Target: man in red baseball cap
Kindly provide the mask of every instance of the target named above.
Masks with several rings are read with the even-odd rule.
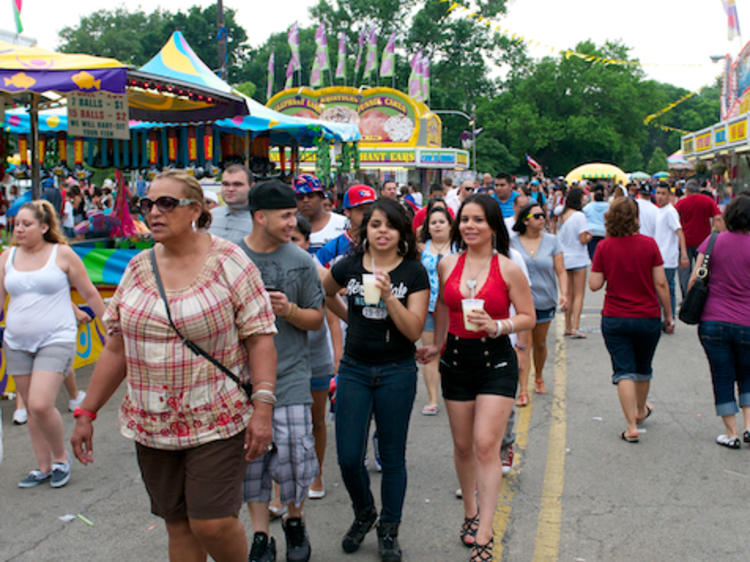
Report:
[[[359,243],[359,232],[364,215],[377,198],[375,190],[369,186],[360,184],[351,186],[346,192],[343,199],[344,212],[349,221],[348,229],[339,236],[331,240],[318,250],[315,256],[319,263],[325,267],[330,267],[334,261],[349,252],[353,244]]]

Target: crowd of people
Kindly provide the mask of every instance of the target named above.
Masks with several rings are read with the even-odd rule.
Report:
[[[75,323],[92,319],[70,303],[69,288],[74,285],[107,329],[107,340],[75,416],[72,449],[83,465],[93,461],[93,420],[125,379],[129,388],[120,406],[120,433],[135,442],[137,460],[154,514],[166,520],[170,559],[275,561],[278,549],[270,531],[270,518],[281,517],[288,561],[310,560],[312,545],[303,516],[304,503],[327,495],[322,474],[327,439],[326,414],[330,397],[337,461],[353,512],[352,525],[340,535],[343,552],[354,553],[374,527],[383,561],[403,559],[398,537],[407,490],[406,446],[421,362],[427,397],[420,414],[438,416],[442,402],[450,422],[454,461],[465,517],[455,527],[473,562],[492,560],[492,522],[502,477],[513,468],[513,409],[528,406],[532,365],[536,395],[548,393],[544,375],[549,329],[558,310],[565,315],[565,338],[585,340],[580,322],[586,288],[605,291],[601,328],[625,422],[620,439],[637,444],[640,427],[654,410],[648,399],[654,354],[662,333],[674,333],[679,278],[682,298],[710,258],[709,297],[698,333],[711,367],[716,409],[726,429],[716,442],[731,449],[750,442],[749,298],[745,288],[750,265],[750,196],[738,194],[723,212],[693,179],[682,185],[581,182],[571,185],[538,175],[523,183],[504,173],[430,186],[428,196],[388,180],[378,189],[362,184],[349,185],[339,202],[313,174],[300,174],[289,185],[279,180],[258,181],[246,167],[235,163],[223,170],[220,205],[191,175],[174,170],[160,174],[130,202],[134,219],[142,220],[156,244],[131,260],[107,309],[65,239],[74,235],[66,216],[85,217],[84,193],[72,184],[57,209],[54,201],[26,202],[16,214],[12,247],[0,256],[0,288],[10,296],[4,340],[6,364],[28,409],[28,425],[37,465],[18,486],[66,485],[71,467],[63,442],[61,418],[53,403],[75,353]],[[382,477],[379,502],[372,493],[367,463],[372,421],[373,460]],[[57,323],[38,325],[20,320],[38,309],[54,310]],[[237,515],[246,502],[254,534],[249,545]],[[741,438],[734,417],[741,407],[746,428]],[[94,189],[89,197],[106,206]]]

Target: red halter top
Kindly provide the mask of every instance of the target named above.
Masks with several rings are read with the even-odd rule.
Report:
[[[446,282],[443,294],[443,300],[450,310],[449,323],[449,333],[461,338],[476,339],[489,336],[487,332],[483,331],[476,332],[466,330],[463,323],[462,301],[465,297],[461,294],[460,285],[466,258],[466,252],[463,252],[459,257],[457,262]],[[486,281],[475,293],[475,298],[484,300],[484,309],[493,319],[498,320],[508,318],[510,303],[508,288],[501,274],[498,256],[493,256]]]

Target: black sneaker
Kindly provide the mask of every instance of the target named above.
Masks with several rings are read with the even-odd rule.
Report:
[[[352,553],[358,550],[367,533],[372,529],[377,519],[377,513],[373,508],[371,511],[363,512],[357,514],[354,521],[344,537],[342,541],[342,547],[345,552]]]
[[[750,443],[750,429],[746,429],[743,433],[743,441],[746,443]]]
[[[397,537],[399,524],[391,522],[386,522],[380,521],[377,529],[378,541],[378,547],[382,562],[400,562],[402,559],[402,552],[399,545]]]
[[[303,522],[301,518],[288,518],[282,521],[282,527],[286,536],[287,558],[287,562],[308,562],[311,556],[311,545]]]
[[[251,550],[248,558],[248,562],[276,562],[276,549],[275,540],[272,536],[270,539],[266,533],[258,532],[254,534]]]

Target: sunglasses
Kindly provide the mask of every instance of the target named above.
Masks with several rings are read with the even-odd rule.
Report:
[[[465,187],[462,189],[469,192],[473,192],[475,188],[473,187]]]
[[[140,199],[139,206],[142,214],[146,215],[150,213],[154,205],[155,205],[160,212],[167,213],[172,211],[178,207],[187,206],[197,202],[193,200],[185,198],[179,199],[169,196],[162,196],[154,200],[147,197]]]
[[[546,218],[545,214],[543,213],[536,213],[532,214],[528,214],[526,218],[529,219],[533,218],[538,219],[542,219]]]

